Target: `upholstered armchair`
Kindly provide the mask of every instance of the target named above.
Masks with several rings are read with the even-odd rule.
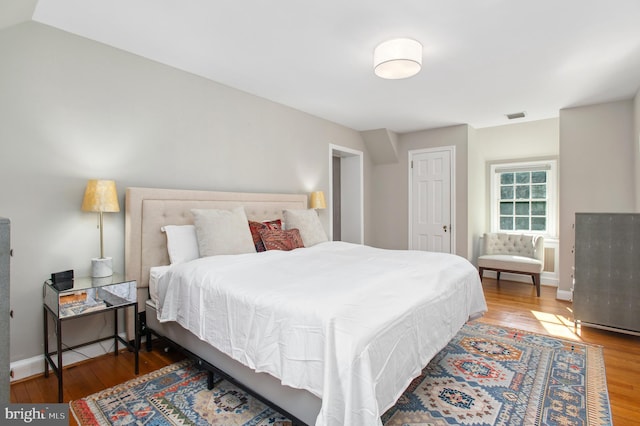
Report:
[[[480,277],[482,278],[484,270],[492,270],[497,272],[497,280],[500,281],[500,273],[504,272],[531,275],[533,283],[536,287],[537,296],[540,297],[540,275],[544,267],[544,238],[539,236],[520,234],[492,233],[485,233],[483,239],[483,250],[481,254],[478,258],[478,265]]]

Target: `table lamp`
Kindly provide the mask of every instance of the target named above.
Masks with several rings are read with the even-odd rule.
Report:
[[[325,209],[326,205],[324,193],[323,191],[315,191],[311,193],[310,204],[311,208],[314,209]]]
[[[100,258],[92,258],[92,272],[91,276],[97,278],[110,276],[113,274],[112,261],[112,257],[104,257],[103,222],[103,213],[108,212],[120,212],[115,181],[111,180],[106,180],[90,179],[87,184],[82,205],[82,211],[95,212],[99,212],[100,248]]]

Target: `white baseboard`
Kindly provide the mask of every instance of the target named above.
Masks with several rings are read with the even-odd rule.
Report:
[[[64,367],[89,359],[104,355],[108,353],[112,353],[114,348],[114,341],[111,339],[89,345],[69,351],[63,352],[63,365]],[[11,378],[11,382],[23,379],[44,373],[44,355],[39,355],[34,357],[13,362],[10,363]],[[120,333],[121,337],[126,340],[126,333]],[[119,341],[119,349],[126,346]]]
[[[572,291],[562,290],[558,289],[557,292],[556,298],[560,300],[568,301],[572,301]]]

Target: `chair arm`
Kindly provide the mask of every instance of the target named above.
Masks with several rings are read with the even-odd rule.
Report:
[[[535,241],[534,246],[535,246],[534,257],[542,262],[543,266],[544,264],[544,256],[545,252],[544,247],[544,237],[540,236],[536,236],[538,237],[535,237]]]

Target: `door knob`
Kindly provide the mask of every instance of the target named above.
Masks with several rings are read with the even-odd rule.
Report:
[[[445,226],[444,224],[443,228],[444,232],[447,232],[447,228],[448,229],[446,224]]]

